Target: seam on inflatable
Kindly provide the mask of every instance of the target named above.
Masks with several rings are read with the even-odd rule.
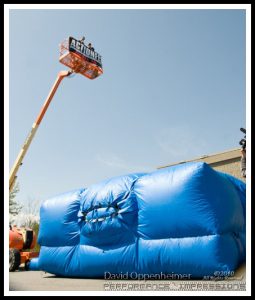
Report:
[[[238,251],[239,257],[239,261],[241,258],[241,253],[245,252],[244,251],[244,245],[243,247],[239,234],[237,237],[237,235],[234,231],[232,234],[232,237],[234,241]]]
[[[147,239],[140,236],[138,238],[146,241],[167,240],[178,239],[193,238],[197,238],[206,237],[217,236],[232,235],[237,233],[235,232],[222,232],[220,233],[215,233],[204,235],[188,236],[178,237],[174,237],[158,238],[149,238]],[[242,231],[238,231],[237,234],[242,233]]]
[[[140,238],[138,237],[136,237],[136,241],[135,252],[135,269],[138,270],[139,266],[139,242]]]
[[[73,245],[75,246],[71,246],[71,251],[70,258],[64,269],[64,272],[67,273],[68,273],[69,266],[71,262],[75,252],[76,252],[77,246],[80,246],[78,245]],[[79,264],[79,260],[78,258],[78,262]]]
[[[198,169],[201,171],[197,173],[201,176],[201,174],[203,178],[207,176],[206,175],[207,171],[213,171],[214,175],[216,172],[216,171],[210,168],[209,165],[204,162],[202,162]],[[207,201],[207,204],[210,209],[210,210],[213,215],[213,224],[215,229],[217,228],[216,224],[217,218],[216,209],[215,211],[215,206],[211,201]],[[206,187],[203,186],[205,185],[201,185],[201,188],[204,194],[206,195]]]
[[[218,171],[219,175],[226,179],[227,179],[227,181],[231,183],[231,184],[234,188],[237,193],[239,201],[240,201],[243,211],[244,223],[246,223],[246,212],[245,207],[246,209],[246,203],[243,204],[242,200],[241,202],[241,197],[240,195],[242,192],[240,188],[234,183],[234,181],[238,181],[242,184],[247,185],[244,182],[227,173],[222,172]],[[245,194],[246,192],[246,187],[245,189]]]
[[[135,233],[136,243],[136,258],[135,269],[138,270],[140,264],[139,261],[139,242],[140,238],[138,234],[138,223],[139,211],[139,207],[137,197],[135,192],[134,191],[135,184],[136,184],[138,180],[146,175],[142,175],[144,176],[138,177],[136,178],[132,184],[130,188],[131,195],[133,196],[132,199],[134,199],[136,207],[136,229],[134,235]]]

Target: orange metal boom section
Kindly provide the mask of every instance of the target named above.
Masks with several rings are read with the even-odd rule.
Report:
[[[26,227],[18,228],[17,228],[15,224],[9,231],[9,248],[14,248],[20,250],[22,250],[24,247],[24,243],[26,234]],[[34,231],[33,232],[33,238],[29,248],[32,249],[34,248],[37,240],[37,238]],[[28,229],[32,231],[30,228],[27,228]]]
[[[43,118],[52,99],[55,94],[58,87],[64,77],[68,76],[73,72],[69,71],[60,71],[54,84],[42,108],[36,120],[33,125],[31,130],[21,149],[13,166],[10,172],[9,183],[9,188],[10,192],[13,189],[15,181],[17,176],[16,175],[26,153],[37,130]]]

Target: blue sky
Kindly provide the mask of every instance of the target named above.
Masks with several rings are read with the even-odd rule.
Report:
[[[238,128],[246,126],[246,73],[245,9],[209,9],[205,10],[189,9],[164,9],[160,10],[116,9],[39,10],[11,9],[9,17],[9,167],[10,169],[43,104],[59,71],[68,69],[58,62],[59,51],[58,44],[70,35],[79,38],[84,35],[87,42],[91,42],[97,52],[102,55],[104,74],[93,81],[77,74],[63,80],[40,126],[17,175],[20,189],[17,199],[24,204],[28,199],[44,200],[55,195],[74,189],[88,186],[110,177],[135,172],[150,172],[160,166],[240,147],[238,143],[243,136]]]

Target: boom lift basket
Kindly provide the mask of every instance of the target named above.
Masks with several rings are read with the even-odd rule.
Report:
[[[63,41],[60,45],[60,53],[59,62],[63,64],[72,69],[75,73],[79,73],[90,79],[98,78],[103,72],[101,55],[87,47],[83,42],[72,37],[70,37]]]

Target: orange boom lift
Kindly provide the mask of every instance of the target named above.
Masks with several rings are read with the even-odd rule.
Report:
[[[32,258],[37,257],[39,253],[37,252],[29,251],[29,250],[34,248],[36,243],[36,237],[35,233],[32,229],[28,228],[18,228],[14,225],[15,226],[10,226],[9,235],[9,271],[14,271],[18,269],[20,265],[24,263],[25,265],[25,269],[27,269],[29,263]]]
[[[101,55],[85,45],[83,41],[70,37],[69,37],[60,44],[60,53],[59,62],[70,68],[72,70],[64,71],[60,71],[55,82],[46,99],[35,121],[32,126],[32,128],[21,149],[10,172],[9,181],[9,191],[11,192],[15,184],[17,173],[20,167],[30,145],[41,122],[56,92],[62,80],[73,73],[78,73],[90,79],[94,79],[101,75],[103,72]],[[33,231],[28,228],[18,228],[15,226],[10,227],[9,236],[9,253],[10,271],[13,271],[17,269],[21,263],[27,264],[31,258],[38,256],[38,252],[24,252],[25,249],[32,249],[36,242],[36,237]]]
[[[95,79],[103,73],[102,64],[102,60],[101,56],[97,52],[93,51],[86,46],[83,42],[72,37],[69,37],[60,44],[60,53],[59,62],[65,65],[72,70],[66,71],[60,71],[54,84],[39,114],[36,119],[28,136],[24,143],[16,160],[10,172],[9,183],[9,190],[12,190],[17,176],[16,175],[26,153],[37,130],[62,80],[73,73],[79,73],[90,79]]]

